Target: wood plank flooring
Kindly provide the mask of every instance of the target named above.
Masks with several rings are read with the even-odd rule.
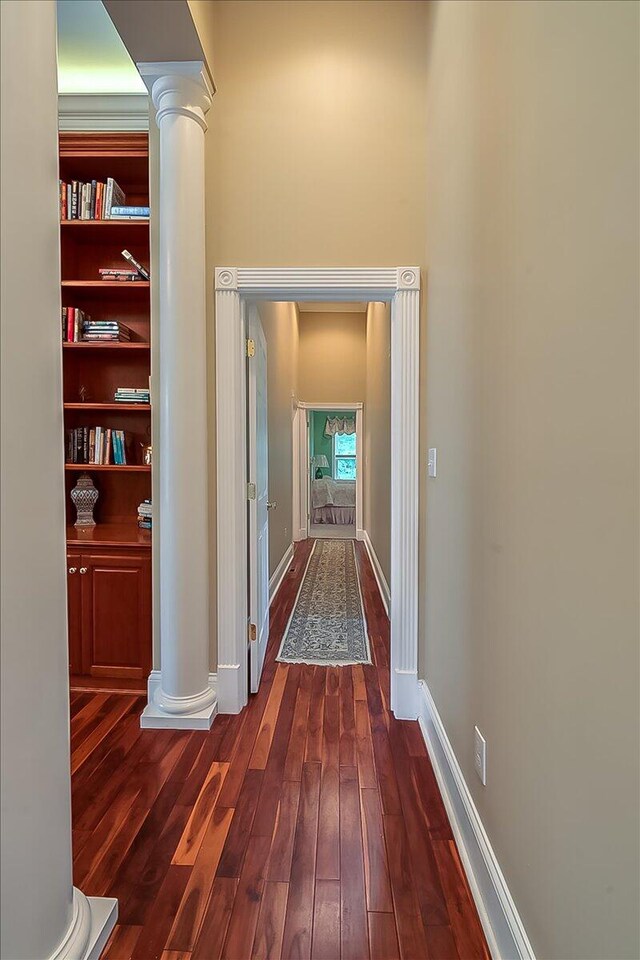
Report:
[[[272,606],[270,639],[260,689],[240,716],[218,716],[210,732],[140,730],[139,717],[145,699],[127,694],[73,692],[71,698],[74,881],[86,894],[119,898],[119,922],[102,956],[108,960],[341,960],[487,960],[489,953],[417,723],[397,721],[389,711],[389,627],[366,552],[355,544],[374,664],[331,668],[276,663],[276,656],[313,541],[297,545],[294,561]]]

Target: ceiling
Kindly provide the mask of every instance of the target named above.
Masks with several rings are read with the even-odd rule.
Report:
[[[298,304],[299,311],[303,313],[366,313],[368,304],[365,302],[300,302]]]
[[[136,69],[101,0],[57,0],[58,30],[58,80],[59,92],[63,94],[87,93],[92,94],[137,94],[146,93],[146,88]]]

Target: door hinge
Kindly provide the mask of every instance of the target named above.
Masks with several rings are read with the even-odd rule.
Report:
[[[249,623],[248,628],[248,634],[250,642],[255,642],[257,638],[257,632],[256,625],[252,623]]]
[[[246,340],[246,354],[248,358],[253,358],[255,355],[255,341],[250,338]]]
[[[247,485],[247,499],[251,501],[256,500],[256,484],[250,481]]]

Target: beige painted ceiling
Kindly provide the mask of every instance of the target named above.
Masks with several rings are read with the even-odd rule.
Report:
[[[98,94],[146,93],[146,89],[101,0],[57,0],[58,30],[58,80],[59,92],[65,94],[91,93]]]
[[[302,302],[298,304],[299,311],[305,313],[363,313],[367,311],[367,302]]]

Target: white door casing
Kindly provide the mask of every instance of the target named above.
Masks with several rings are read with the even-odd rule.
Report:
[[[420,269],[416,266],[371,268],[267,268],[221,267],[215,268],[216,380],[218,705],[221,713],[238,713],[247,702],[247,610],[246,410],[246,376],[243,304],[260,300],[343,302],[383,301],[391,303],[391,707],[397,718],[414,719],[418,716],[417,650],[418,645],[419,358]]]
[[[247,335],[253,343],[253,356],[248,357],[248,426],[249,432],[248,455],[248,481],[255,486],[255,497],[249,500],[249,574],[250,620],[255,629],[255,637],[250,640],[250,666],[251,692],[256,692],[259,685],[269,632],[269,539],[268,516],[268,417],[267,394],[267,345],[256,305],[251,303],[248,308]]]

